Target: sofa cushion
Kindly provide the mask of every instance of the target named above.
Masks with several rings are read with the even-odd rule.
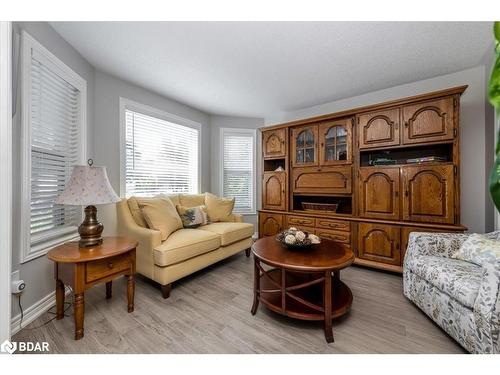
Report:
[[[167,198],[176,206],[180,204],[180,195],[178,194],[168,194],[160,193],[162,194],[159,194],[155,197],[162,198]]]
[[[452,258],[467,261],[482,266],[488,263],[492,263],[500,261],[500,241],[486,237],[485,235],[474,233],[469,236],[466,241],[464,241],[458,251],[452,255]]]
[[[454,259],[438,256],[414,256],[407,263],[407,267],[414,273],[427,281],[462,304],[473,309],[475,299],[477,297],[482,278],[482,268],[472,263]]]
[[[148,225],[143,215],[139,206],[138,201],[136,197],[130,197],[127,202],[132,216],[137,225],[142,226],[140,227],[148,228]]]
[[[234,207],[235,201],[234,197],[230,199],[226,198],[220,198],[210,193],[205,193],[205,204],[207,207],[208,214],[210,218],[211,222],[228,222],[232,221],[231,213]]]
[[[179,215],[183,224],[184,228],[196,228],[208,224],[209,220],[206,208],[206,206],[197,206],[189,208],[185,207],[186,206],[177,205],[176,208]]]
[[[150,229],[160,230],[162,241],[166,239],[172,232],[182,228],[182,222],[173,203],[168,199],[157,198],[145,200],[138,199],[139,206]]]
[[[156,265],[161,266],[169,266],[208,252],[218,249],[221,243],[220,238],[217,234],[197,229],[180,229],[171,234],[162,244],[154,248],[154,260]]]
[[[252,224],[239,222],[219,222],[217,223],[212,223],[199,228],[201,230],[211,232],[216,234],[220,236],[222,246],[226,246],[236,242],[252,236],[254,232],[254,227]]]
[[[180,205],[190,208],[191,207],[205,205],[205,195],[203,194],[180,194],[179,197]]]

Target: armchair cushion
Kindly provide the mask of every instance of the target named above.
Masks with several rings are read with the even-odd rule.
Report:
[[[483,277],[483,272],[481,268],[475,264],[458,260],[446,258],[439,256],[418,256],[413,258],[407,264],[408,269],[423,279],[426,280],[440,290],[456,300],[463,305],[471,309],[473,308]]]
[[[463,243],[457,252],[452,255],[452,258],[474,263],[480,266],[500,260],[500,241],[488,238],[483,235],[474,233],[470,235],[468,239]]]

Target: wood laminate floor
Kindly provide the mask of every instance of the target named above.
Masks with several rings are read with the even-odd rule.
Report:
[[[85,294],[85,337],[77,342],[73,340],[74,328],[72,315],[59,321],[55,320],[39,328],[29,329],[40,326],[52,316],[46,313],[15,335],[14,341],[48,341],[51,353],[464,353],[462,348],[403,296],[401,276],[353,266],[343,271],[340,276],[352,290],[354,298],[351,312],[344,317],[333,321],[334,343],[326,344],[321,322],[305,322],[287,318],[269,311],[261,304],[256,315],[251,315],[253,276],[253,261],[241,253],[175,283],[170,298],[164,301],[157,286],[141,277],[137,278],[136,289],[135,312],[127,314],[126,279],[119,279],[114,282],[112,300],[105,300],[105,285],[96,286]]]

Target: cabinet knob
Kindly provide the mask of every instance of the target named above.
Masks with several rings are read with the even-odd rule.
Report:
[[[107,265],[109,269],[112,269],[114,265],[113,264],[112,262],[109,262]]]

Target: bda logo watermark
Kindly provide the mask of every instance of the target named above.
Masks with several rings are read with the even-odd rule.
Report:
[[[1,352],[13,354],[16,350],[19,352],[49,352],[49,342],[12,342],[6,339],[0,346],[0,350]]]

